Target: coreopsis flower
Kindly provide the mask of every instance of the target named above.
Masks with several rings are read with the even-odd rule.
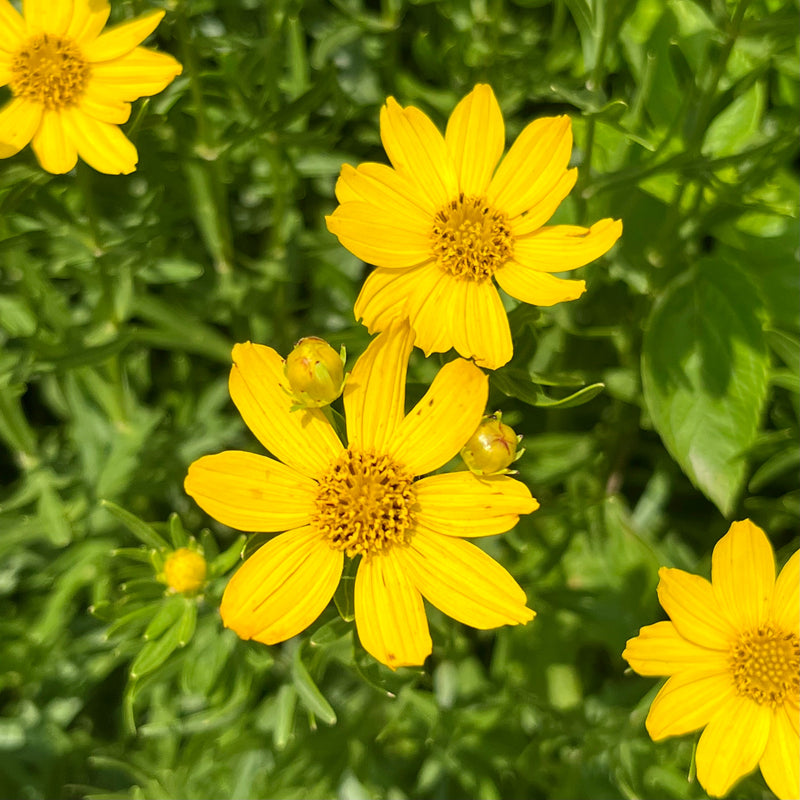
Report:
[[[640,675],[670,676],[652,703],[645,725],[654,741],[704,728],[696,749],[697,778],[710,796],[724,796],[738,779],[759,766],[767,785],[782,800],[800,797],[800,737],[800,622],[799,573],[800,553],[795,552],[776,579],[773,551],[765,533],[749,520],[734,522],[712,551],[712,582],[678,569],[661,568],[658,598],[671,619],[642,628],[638,636],[628,641],[623,656]]]
[[[52,173],[66,173],[75,166],[78,156],[100,172],[115,174],[134,172],[139,157],[135,147],[117,126],[128,121],[132,100],[161,92],[181,71],[181,66],[173,57],[138,46],[158,25],[165,13],[157,10],[102,32],[111,10],[107,0],[24,0],[22,16],[7,0],[0,0],[0,86],[9,85],[13,97],[0,111],[0,158],[11,157],[30,142],[42,168]]]
[[[355,306],[355,316],[366,324],[370,332],[381,331],[397,316],[407,316],[416,335],[416,344],[427,354],[455,348],[459,354],[493,370],[511,360],[513,348],[506,312],[494,282],[515,299],[543,307],[578,298],[585,290],[585,281],[564,280],[551,274],[579,268],[607,252],[622,233],[620,220],[604,219],[587,228],[570,225],[544,225],[575,185],[577,169],[567,169],[572,147],[571,120],[566,116],[540,118],[527,126],[500,163],[505,145],[504,120],[491,87],[481,83],[455,106],[443,137],[426,114],[414,107],[403,108],[390,96],[380,113],[381,138],[392,167],[368,162],[356,168],[344,164],[335,191],[340,204],[327,220],[328,228],[351,253],[377,267],[366,279]]]
[[[502,412],[497,412],[483,418],[480,424],[461,451],[461,456],[470,471],[479,476],[485,476],[510,473],[509,467],[524,454],[524,449],[517,449],[523,437],[516,434],[511,427],[502,422]]]
[[[273,348],[249,343],[235,345],[229,392],[248,426],[275,458],[235,450],[203,457],[190,466],[184,488],[213,518],[242,531],[282,532],[247,559],[228,584],[221,603],[222,622],[243,638],[274,645],[306,629],[327,606],[339,582],[345,557],[360,558],[355,583],[355,620],[360,641],[366,650],[390,668],[422,664],[432,648],[422,597],[462,623],[481,629],[525,623],[534,618],[523,591],[506,570],[466,538],[504,533],[539,505],[523,484],[506,476],[480,480],[467,471],[425,476],[451,459],[475,429],[483,413],[488,391],[486,375],[471,363],[460,358],[443,366],[426,394],[406,416],[404,410],[407,363],[414,337],[406,321],[397,321],[373,341],[355,365],[343,391],[348,443],[344,446],[321,409],[291,410],[292,400],[284,386],[284,362]]]

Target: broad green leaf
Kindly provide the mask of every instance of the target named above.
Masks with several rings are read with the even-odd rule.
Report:
[[[665,445],[687,476],[726,516],[730,516],[744,482],[747,467],[744,455],[755,439],[767,393],[769,361],[761,319],[764,308],[757,292],[737,265],[710,257],[698,263],[691,271],[671,285],[650,314],[643,345],[642,370],[644,395],[652,420]]]

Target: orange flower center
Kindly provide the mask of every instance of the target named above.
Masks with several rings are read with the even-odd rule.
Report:
[[[476,196],[466,197],[462,194],[435,213],[431,237],[433,253],[439,267],[451,275],[481,281],[491,277],[497,269],[513,257],[514,240],[506,215],[488,206],[484,198]]]
[[[350,557],[360,554],[366,556],[387,551],[394,545],[407,543],[412,522],[411,509],[415,499],[412,487],[414,477],[386,456],[356,450],[346,449],[320,481],[312,523],[322,534],[333,549],[342,550]]]
[[[800,640],[797,634],[776,629],[768,625],[741,635],[731,649],[730,660],[735,685],[738,693],[749,697],[759,704],[767,704],[774,708],[791,698],[796,704],[800,695]]]
[[[41,104],[48,110],[58,110],[75,104],[84,92],[89,76],[90,68],[78,47],[71,39],[49,34],[39,34],[28,39],[12,60],[10,86],[14,95]]]

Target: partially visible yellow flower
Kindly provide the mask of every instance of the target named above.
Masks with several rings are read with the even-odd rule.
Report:
[[[478,427],[461,451],[461,456],[470,471],[479,476],[485,476],[510,473],[509,467],[523,454],[524,449],[518,451],[517,448],[522,439],[522,435],[517,435],[511,427],[502,422],[502,412],[497,412],[483,418]]]
[[[765,533],[749,520],[734,523],[714,548],[712,559],[712,582],[677,569],[661,568],[658,598],[671,620],[641,628],[639,636],[628,641],[623,656],[634,670],[645,676],[670,676],[652,703],[645,725],[654,741],[704,728],[696,750],[697,779],[708,793],[718,798],[726,794],[738,779],[759,766],[767,785],[782,800],[800,798],[800,573],[800,552],[795,552],[776,579],[773,551]]]
[[[284,371],[297,408],[320,407],[328,405],[338,398],[344,387],[344,349],[339,354],[323,339],[313,336],[300,339],[287,357]]]
[[[455,348],[459,354],[493,370],[512,357],[512,343],[506,312],[493,280],[508,294],[524,302],[544,306],[575,299],[585,291],[584,281],[565,281],[551,274],[583,266],[607,252],[621,235],[622,222],[606,218],[587,228],[568,225],[544,226],[574,186],[578,170],[568,168],[572,145],[571,121],[567,116],[541,118],[527,125],[500,163],[506,143],[503,118],[491,87],[481,83],[455,106],[443,137],[426,114],[414,107],[403,108],[390,96],[381,111],[381,138],[392,167],[368,162],[356,168],[344,164],[335,191],[340,204],[327,221],[329,230],[356,256],[377,267],[368,277],[355,304],[355,314],[372,332],[384,330],[394,317],[407,316],[416,335],[416,344],[427,354]]]
[[[52,173],[66,173],[75,166],[78,156],[100,172],[114,174],[134,172],[138,159],[137,150],[117,126],[128,121],[132,100],[161,92],[183,69],[173,57],[137,46],[158,27],[165,11],[154,11],[102,32],[111,10],[107,0],[24,0],[22,17],[7,0],[0,0],[0,86],[9,85],[14,98],[0,110],[0,158],[11,157],[30,142],[42,168]]]
[[[374,339],[355,365],[343,391],[348,443],[344,446],[321,409],[291,410],[292,399],[283,387],[283,360],[272,348],[248,343],[235,345],[229,391],[247,426],[277,459],[235,450],[200,458],[190,466],[184,487],[205,511],[224,524],[246,531],[286,532],[270,540],[245,561],[226,587],[221,606],[222,621],[242,638],[273,644],[290,638],[307,628],[327,606],[340,579],[345,557],[361,557],[355,582],[355,622],[363,648],[389,667],[422,664],[432,648],[422,597],[462,623],[481,629],[529,622],[535,613],[526,607],[526,595],[506,570],[466,538],[504,533],[539,506],[523,484],[504,475],[480,480],[467,471],[439,474],[415,480],[449,462],[477,426],[488,396],[487,377],[473,364],[460,358],[443,366],[426,394],[406,416],[404,411],[407,362],[413,346],[413,333],[402,320]]]
[[[193,594],[200,590],[205,583],[207,572],[207,563],[203,555],[195,550],[186,547],[182,547],[170,553],[165,560],[163,570],[163,581],[172,593]]]

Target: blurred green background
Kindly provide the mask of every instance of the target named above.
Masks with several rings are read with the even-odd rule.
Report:
[[[781,564],[797,546],[800,366],[800,281],[798,277],[798,8],[781,0],[473,0],[436,2],[321,0],[116,0],[112,22],[161,6],[168,12],[150,45],[177,56],[185,71],[163,94],[138,103],[126,131],[140,150],[139,169],[126,178],[101,175],[82,165],[66,177],[43,173],[29,150],[0,164],[0,758],[0,796],[10,798],[554,798],[704,798],[690,774],[695,736],[652,744],[642,724],[659,683],[627,673],[619,653],[639,628],[662,617],[654,593],[660,564],[708,575],[711,549],[732,520],[749,516],[769,532]],[[287,353],[298,337],[318,334],[357,357],[369,339],[351,309],[367,269],[324,229],[340,165],[385,160],[378,133],[379,108],[389,94],[425,110],[442,128],[455,103],[479,81],[492,84],[504,113],[509,141],[534,117],[565,113],[572,115],[579,183],[554,220],[586,225],[608,215],[624,219],[624,237],[608,256],[576,273],[589,284],[581,300],[544,310],[508,303],[515,342],[514,361],[491,377],[490,407],[526,438],[519,470],[542,507],[509,534],[480,541],[521,582],[538,617],[525,628],[473,631],[429,609],[435,650],[423,668],[391,672],[366,655],[333,604],[304,636],[274,648],[240,641],[221,626],[217,603],[242,546],[238,534],[208,519],[181,490],[186,468],[196,457],[228,448],[259,450],[227,397],[231,345],[250,339]],[[198,598],[168,597],[155,575],[161,559],[193,535],[216,566],[213,578]],[[408,397],[418,397],[444,359],[415,352]],[[736,786],[732,798],[771,797],[758,773]]]

